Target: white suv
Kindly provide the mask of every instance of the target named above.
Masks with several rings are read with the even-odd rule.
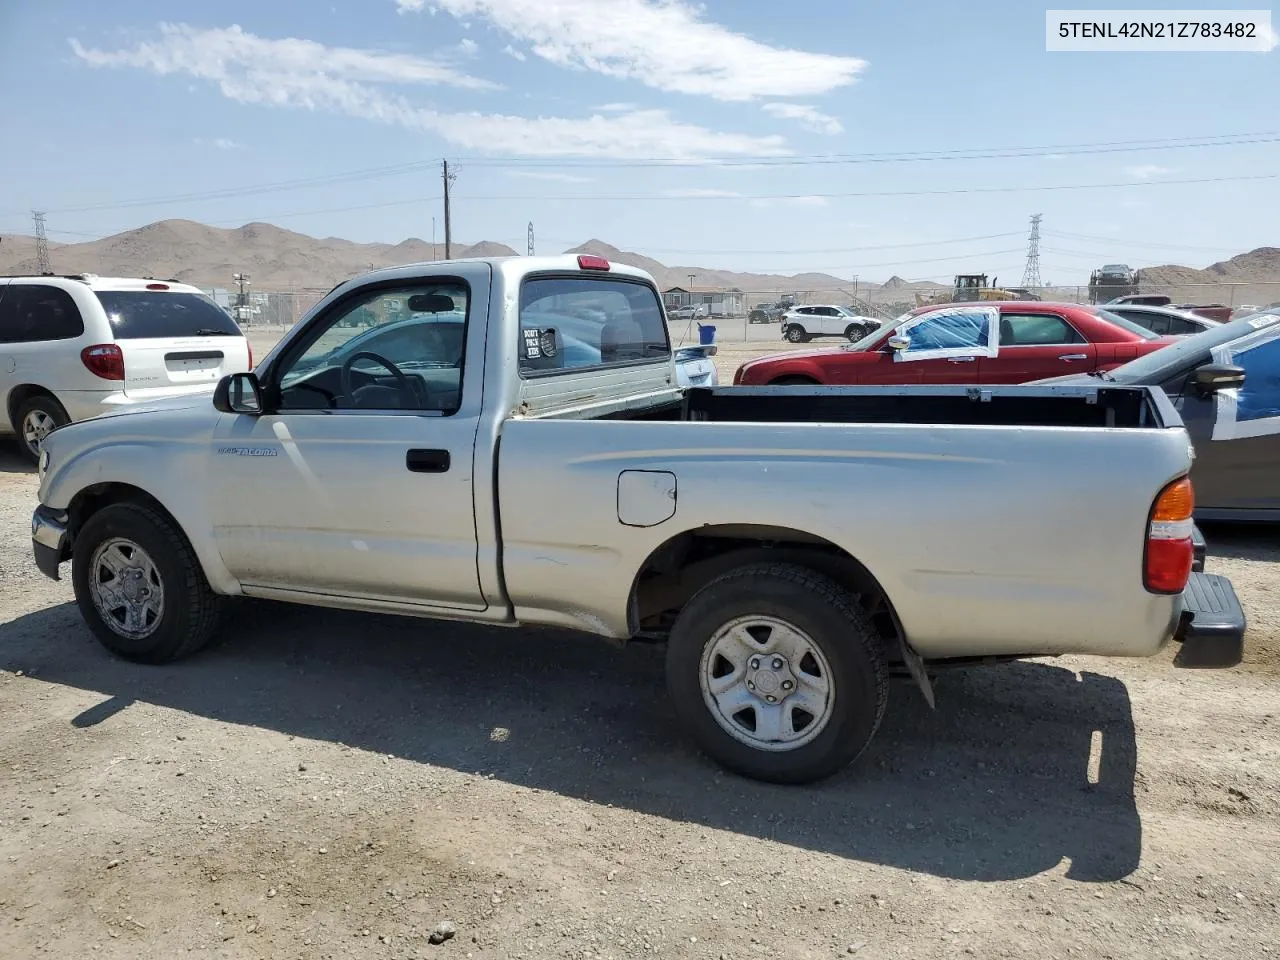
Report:
[[[855,342],[880,327],[880,321],[873,318],[859,315],[843,306],[831,305],[792,306],[782,318],[781,331],[783,338],[794,343],[804,343],[816,336],[837,336]]]
[[[21,452],[32,461],[38,460],[41,440],[54,428],[136,403],[182,394],[212,390],[223,375],[252,369],[252,357],[247,339],[230,315],[196,287],[171,281],[83,276],[0,277],[0,435],[16,434]]]

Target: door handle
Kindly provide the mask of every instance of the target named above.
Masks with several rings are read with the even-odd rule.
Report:
[[[1084,360],[1088,358],[1088,354],[1068,354],[1066,355],[1062,355],[1058,358],[1063,361]]]
[[[420,473],[440,473],[447,472],[451,463],[451,458],[448,450],[438,449],[409,449],[406,455],[406,465],[409,471]]]
[[[948,358],[950,363],[964,363],[975,362],[976,358],[974,357],[951,357],[953,358]]]

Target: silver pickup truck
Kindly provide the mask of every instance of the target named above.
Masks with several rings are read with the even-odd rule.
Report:
[[[658,292],[647,273],[589,256],[430,262],[380,271],[340,284],[251,372],[226,377],[210,397],[184,398],[64,427],[47,437],[40,459],[40,505],[32,518],[35,562],[51,578],[68,559],[81,615],[102,644],[125,658],[156,664],[194,652],[214,633],[225,597],[241,596],[515,627],[532,623],[587,631],[619,643],[637,639],[665,641],[669,695],[681,723],[705,752],[732,771],[777,782],[806,782],[832,774],[861,753],[882,720],[891,672],[914,678],[931,704],[933,672],[947,666],[1071,653],[1145,657],[1178,640],[1184,666],[1230,666],[1240,660],[1245,619],[1227,580],[1193,572],[1191,446],[1174,409],[1158,389],[1110,386],[835,388],[682,388],[676,384],[672,348]]]

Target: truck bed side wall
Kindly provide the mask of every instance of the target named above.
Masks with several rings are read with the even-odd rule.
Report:
[[[750,523],[781,526],[824,537],[862,562],[881,583],[918,652],[931,659],[980,653],[1150,655],[1169,639],[1178,613],[1178,599],[1147,594],[1141,582],[1147,515],[1162,485],[1190,469],[1188,447],[1182,430],[1094,429],[961,426],[625,422],[513,419],[503,426],[498,469],[505,583],[517,617],[532,622],[558,623],[617,637],[628,636],[627,604],[632,581],[653,550],[673,536],[705,525]],[[629,469],[670,471],[678,477],[675,515],[654,527],[625,526],[618,519],[618,474]]]

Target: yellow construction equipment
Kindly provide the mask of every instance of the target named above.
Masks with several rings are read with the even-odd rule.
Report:
[[[954,302],[970,302],[1019,299],[1011,292],[995,285],[994,281],[988,286],[988,276],[984,274],[956,275],[952,291],[932,296],[916,294],[917,306]]]

